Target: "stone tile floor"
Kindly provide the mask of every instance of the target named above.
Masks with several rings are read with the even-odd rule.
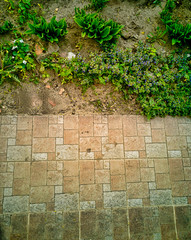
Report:
[[[149,121],[141,116],[111,115],[73,116],[28,116],[21,115],[17,116],[0,116],[0,239],[23,240],[78,240],[139,240],[191,240],[191,119],[175,117],[157,118]]]

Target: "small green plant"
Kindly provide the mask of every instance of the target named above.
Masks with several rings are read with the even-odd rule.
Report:
[[[19,24],[24,24],[27,20],[31,19],[31,20],[33,19],[33,15],[30,12],[31,4],[31,0],[20,0],[18,4],[19,21]]]
[[[4,25],[2,26],[0,26],[0,34],[4,34],[12,30],[13,30],[13,24],[9,21],[5,21]]]
[[[86,35],[90,38],[95,38],[95,39],[104,49],[109,48],[111,48],[115,46],[117,41],[120,36],[121,31],[124,26],[121,25],[111,20],[107,21],[106,21],[99,17],[97,13],[87,14],[86,13],[82,8],[82,10],[75,8],[75,15],[74,20],[78,25],[80,27],[83,29],[82,37],[85,37]]]
[[[131,49],[121,50],[113,50],[109,52],[103,52],[99,54],[93,53],[89,56],[90,60],[87,60],[78,55],[74,58],[72,60],[62,59],[58,57],[51,57],[42,61],[45,68],[50,68],[56,71],[61,78],[62,83],[73,81],[80,85],[84,91],[89,87],[97,83],[104,84],[111,82],[115,87],[115,89],[123,93],[125,98],[132,94],[137,96],[136,100],[140,105],[142,109],[142,113],[149,118],[168,115],[175,116],[191,116],[191,52],[176,52],[165,56],[158,53],[154,47],[145,45],[140,43],[138,47],[132,51]]]
[[[102,10],[105,6],[106,3],[110,1],[108,0],[88,0],[92,3],[90,4],[85,8],[92,8],[96,10],[97,11],[98,11]]]
[[[6,81],[12,81],[12,80],[18,83],[20,83],[19,77],[19,74],[22,79],[25,75],[27,70],[31,70],[35,69],[36,66],[33,59],[32,54],[31,56],[29,45],[22,40],[24,39],[17,39],[10,43],[4,44],[0,44],[0,84],[1,84]]]
[[[152,4],[156,5],[161,4],[161,0],[147,0],[147,4]]]
[[[166,43],[163,39],[164,36],[167,32],[167,30],[163,31],[158,27],[157,26],[155,33],[151,33],[147,36],[148,38],[147,37],[147,42],[152,43],[156,42],[156,41],[160,43],[161,43],[161,42],[165,44]]]
[[[175,0],[168,0],[162,12],[160,13],[162,22],[164,23],[169,34],[172,39],[172,45],[176,44],[177,43],[181,45],[187,43],[188,45],[191,44],[191,24],[188,24],[185,26],[179,23],[178,19],[174,20],[173,19],[172,17],[173,13],[174,8],[175,10],[176,5],[174,1]]]
[[[30,29],[25,32],[27,34],[35,34],[42,39],[46,41],[48,41],[52,43],[54,42],[58,42],[58,38],[64,36],[69,32],[66,30],[67,26],[66,22],[64,18],[59,21],[56,20],[56,16],[54,16],[49,23],[42,17],[39,23],[32,23],[34,24],[29,23],[28,25]]]
[[[4,0],[5,2],[9,2],[9,4],[8,8],[10,11],[15,9],[15,5],[13,0]]]

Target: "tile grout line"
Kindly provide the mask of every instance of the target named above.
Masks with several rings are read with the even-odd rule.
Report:
[[[33,129],[34,131],[33,127],[34,119],[33,119],[34,117],[33,116],[31,117],[32,121],[32,125],[31,136],[32,134],[31,139],[32,137],[31,142],[31,155],[30,170],[30,192],[31,190],[31,171],[32,162],[33,158],[32,160],[33,153],[32,155],[33,149]],[[28,221],[27,230],[27,240],[29,240],[29,236],[30,224],[30,195],[31,195],[29,191],[29,201],[28,212],[28,216],[27,223]]]
[[[126,192],[126,197],[127,203],[126,201],[126,206],[127,210],[126,208],[127,217],[128,225],[127,230],[128,228],[128,234],[129,240],[131,239],[130,232],[130,225],[129,210],[128,197],[127,192],[128,194],[127,188],[127,184],[126,173],[125,158],[125,142],[124,127],[124,118],[122,115],[122,128],[123,144],[124,155],[122,156],[124,156],[123,160],[124,166],[125,182]],[[136,119],[136,127],[137,125],[137,117]]]
[[[80,136],[79,121],[79,115],[77,115],[77,119],[78,133],[78,160],[77,158],[78,164],[78,175],[79,185],[78,204],[78,218],[79,226],[78,225],[79,230],[78,228],[79,232],[78,230],[79,236],[79,240],[81,239],[81,218],[80,203]]]
[[[176,218],[175,205],[172,206],[173,208],[174,224],[175,228],[176,239],[178,239],[178,233],[177,229]]]

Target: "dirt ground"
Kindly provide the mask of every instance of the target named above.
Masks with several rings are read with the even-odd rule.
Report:
[[[99,84],[93,88],[88,89],[86,93],[82,95],[81,88],[73,83],[62,85],[57,76],[53,76],[48,79],[39,78],[39,84],[35,84],[30,82],[25,82],[20,86],[16,86],[6,83],[0,86],[0,112],[3,114],[15,114],[19,113],[26,114],[86,114],[90,113],[119,114],[140,114],[141,110],[139,106],[136,102],[136,96],[130,96],[128,100],[124,100],[122,95],[114,90],[113,86],[109,84],[105,86]],[[148,34],[155,31],[158,25],[163,30],[165,29],[160,20],[160,16],[161,8],[158,6],[154,7],[145,5],[146,0],[110,0],[106,7],[102,10],[101,15],[106,20],[112,19],[120,24],[124,25],[121,38],[119,39],[117,47],[122,49],[134,47],[140,40],[145,41]],[[44,53],[37,58],[44,58],[53,52],[59,52],[61,56],[67,56],[69,51],[75,54],[79,53],[87,59],[90,52],[100,51],[101,50],[96,42],[91,39],[81,37],[81,29],[73,22],[74,10],[75,7],[82,7],[88,4],[88,0],[81,1],[79,0],[48,0],[45,4],[43,0],[32,0],[33,6],[36,9],[39,2],[44,8],[40,11],[48,21],[56,14],[58,20],[64,17],[66,19],[68,27],[68,33],[65,38],[61,39],[58,44],[48,44],[39,40],[36,36],[31,36],[26,39],[34,51],[35,49],[35,43],[40,43],[45,49]],[[191,22],[191,5],[189,0],[182,0],[179,8],[181,14],[186,8],[186,22]],[[169,52],[175,48],[171,46],[171,41],[165,36],[166,45],[161,45],[156,42],[155,46],[160,52],[165,53]],[[6,3],[1,1],[0,5],[1,13],[0,21],[10,19],[14,20],[13,16],[9,16],[6,9]],[[0,37],[0,41],[14,40],[11,35]],[[164,6],[164,1],[161,6]],[[177,15],[179,13],[177,8]]]

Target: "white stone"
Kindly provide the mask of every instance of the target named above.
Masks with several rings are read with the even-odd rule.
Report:
[[[8,140],[8,146],[14,146],[16,143],[16,139],[12,138],[11,138],[9,139]]]
[[[80,159],[87,160],[89,160],[92,159],[90,160],[94,159],[94,152],[80,152]]]
[[[175,151],[168,151],[168,157],[171,158],[177,158],[181,157],[181,151],[177,151],[179,150]]]
[[[12,188],[4,188],[4,196],[12,196]]]
[[[62,186],[55,186],[55,193],[62,193]]]
[[[33,161],[36,161],[47,160],[47,153],[34,153],[32,156]]]
[[[137,151],[126,151],[125,154],[125,158],[131,159],[135,159],[139,158],[139,152]]]
[[[68,58],[70,60],[73,58],[77,57],[76,56],[74,53],[70,52],[69,51],[67,59]]]
[[[62,145],[63,143],[63,138],[56,138],[56,145]]]

